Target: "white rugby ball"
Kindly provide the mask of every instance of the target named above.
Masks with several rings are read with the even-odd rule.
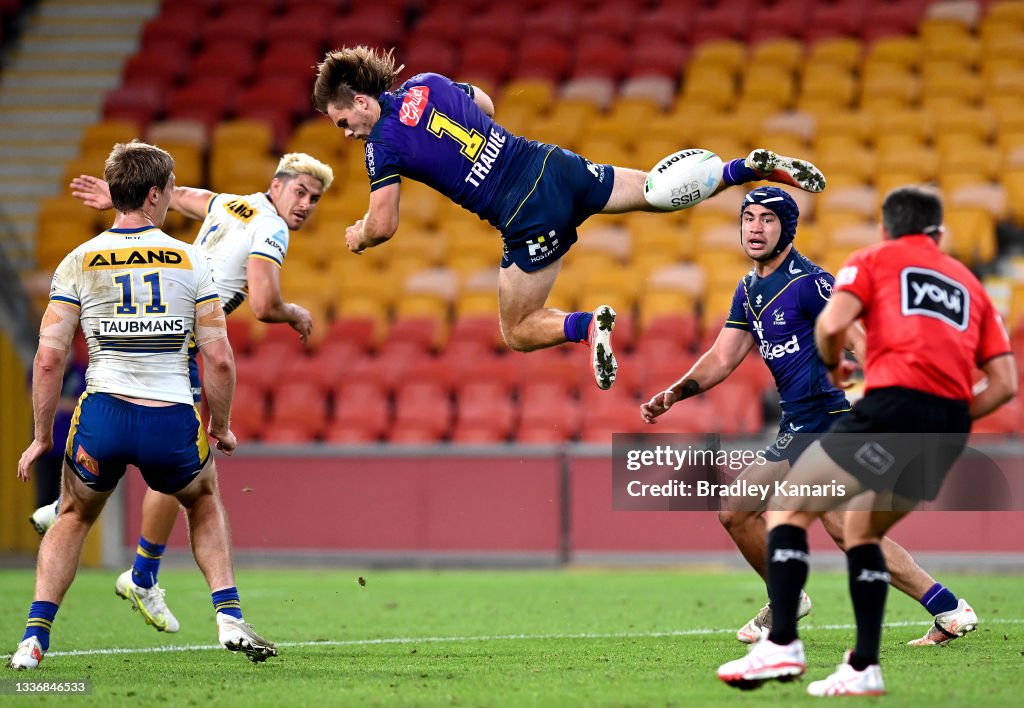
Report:
[[[703,149],[686,149],[668,156],[660,161],[649,173],[644,186],[644,196],[648,203],[659,210],[674,211],[690,207],[703,201],[714,194],[722,181],[723,164],[721,159],[713,152]]]

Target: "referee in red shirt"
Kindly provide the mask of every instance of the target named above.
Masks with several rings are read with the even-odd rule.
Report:
[[[890,579],[879,544],[886,532],[921,500],[934,500],[950,467],[965,448],[972,420],[992,412],[1016,395],[1017,374],[1004,326],[981,284],[963,264],[939,251],[943,208],[937,195],[917,187],[902,187],[888,194],[882,206],[883,243],[856,251],[837,274],[833,297],[815,322],[817,349],[835,384],[842,385],[853,366],[842,357],[848,328],[860,318],[866,329],[865,395],[847,416],[802,455],[786,478],[786,484],[818,485],[827,495],[773,499],[768,514],[768,586],[772,609],[771,633],[742,659],[726,663],[717,670],[720,679],[739,688],[753,688],[770,679],[794,679],[805,672],[804,646],[797,636],[796,608],[808,574],[807,527],[824,512],[856,496],[845,512],[844,531],[851,595],[857,623],[856,645],[831,677],[809,684],[810,695],[877,695],[885,692],[878,660],[884,609]],[[977,394],[972,391],[972,374],[977,367],[985,373],[988,385]]]

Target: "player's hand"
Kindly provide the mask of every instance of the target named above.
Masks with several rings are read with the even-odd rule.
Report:
[[[363,226],[364,222],[361,218],[353,225],[347,228],[346,233],[346,244],[349,250],[356,254],[360,254],[364,251],[366,247],[363,242]]]
[[[237,440],[233,432],[229,429],[221,433],[215,432],[211,425],[208,431],[208,436],[216,441],[216,448],[226,455],[230,456],[237,447]]]
[[[103,180],[87,175],[82,175],[72,179],[70,186],[74,197],[80,199],[85,205],[98,210],[105,210],[113,207],[108,184]]]
[[[854,386],[855,382],[851,380],[852,375],[860,368],[857,363],[843,358],[839,362],[835,368],[829,370],[828,375],[829,379],[834,386],[839,389],[848,389]]]
[[[652,424],[656,423],[656,418],[669,410],[673,404],[679,400],[679,395],[672,388],[655,394],[647,403],[641,405],[641,415],[645,423]]]
[[[293,303],[292,307],[295,319],[291,320],[289,324],[294,330],[300,334],[301,341],[305,345],[312,331],[313,325],[311,314],[307,309]]]
[[[18,478],[24,482],[29,481],[31,474],[31,468],[40,457],[50,451],[53,446],[52,440],[48,441],[33,440],[29,447],[24,451],[18,463],[17,474]]]

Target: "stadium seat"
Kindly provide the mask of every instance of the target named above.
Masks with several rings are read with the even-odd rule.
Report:
[[[538,387],[521,390],[518,425],[514,434],[515,441],[520,444],[558,444],[574,440],[578,432],[581,420],[581,408],[577,400],[555,389],[546,389]]]
[[[231,428],[240,442],[244,443],[253,440],[259,439],[267,429],[266,400],[264,390],[240,378],[236,384],[232,404]]]
[[[148,83],[123,84],[107,93],[102,103],[102,115],[105,120],[123,120],[135,123],[142,130],[162,112],[164,105],[164,98],[160,87]]]
[[[809,21],[804,36],[809,40],[812,36],[819,37],[854,38],[860,34],[865,20],[864,8],[862,3],[845,0],[837,0],[830,2],[815,2],[811,4]]]
[[[394,442],[425,442],[441,440],[448,435],[453,414],[453,407],[448,392],[441,386],[432,382],[406,382],[395,390],[395,414],[394,423],[389,439]]]
[[[517,418],[516,405],[510,400],[502,385],[491,382],[479,382],[462,387],[459,391],[457,401],[455,422],[451,436],[453,443],[481,443],[504,442],[510,437]]]
[[[554,36],[543,34],[525,36],[520,44],[513,74],[518,80],[543,80],[557,85],[568,76],[574,55],[569,45]]]
[[[737,0],[729,3],[711,3],[698,5],[694,14],[691,35],[691,41],[698,45],[727,40],[735,40],[744,36],[752,10],[750,4],[744,0]]]

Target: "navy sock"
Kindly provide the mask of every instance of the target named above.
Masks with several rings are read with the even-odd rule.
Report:
[[[134,584],[142,588],[152,588],[157,582],[157,578],[161,561],[166,545],[155,544],[140,536],[137,551],[132,570],[132,580]]]
[[[755,181],[760,181],[764,179],[756,171],[746,166],[744,159],[734,159],[724,164],[723,172],[723,182],[727,185],[737,185]]]
[[[772,625],[769,638],[774,644],[785,645],[797,639],[797,615],[801,593],[806,582],[809,570],[809,557],[806,531],[798,526],[783,524],[772,529],[768,536],[768,587],[772,613]]]
[[[567,340],[573,342],[587,342],[588,338],[590,325],[593,319],[593,312],[573,312],[568,314],[563,322],[564,333]]]
[[[236,587],[232,586],[212,593],[212,600],[215,612],[228,615],[240,620],[243,619],[240,603],[239,595]]]
[[[948,611],[955,610],[958,606],[958,598],[949,590],[940,583],[935,583],[925,594],[919,602],[929,612],[934,616]]]
[[[56,603],[45,601],[35,601],[31,604],[23,640],[33,636],[37,638],[43,650],[48,651],[51,626],[59,607]]]
[[[846,553],[848,562],[849,588],[857,625],[856,644],[848,662],[855,670],[862,671],[872,664],[878,664],[885,604],[891,579],[879,544],[869,543],[849,549]]]

